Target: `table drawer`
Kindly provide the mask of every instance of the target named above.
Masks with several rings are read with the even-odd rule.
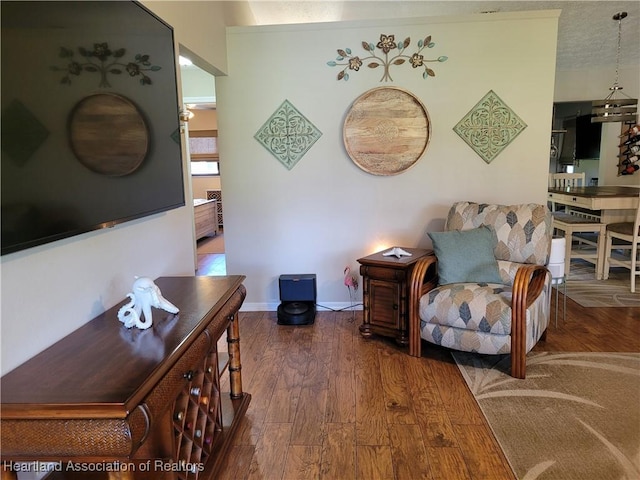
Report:
[[[391,281],[398,282],[402,282],[405,278],[405,271],[397,269],[374,266],[362,265],[360,269],[360,272],[363,277],[368,277],[372,279]]]
[[[548,200],[553,201],[567,205],[573,205],[583,207],[581,208],[591,209],[593,202],[591,198],[574,196],[569,194],[548,193]]]

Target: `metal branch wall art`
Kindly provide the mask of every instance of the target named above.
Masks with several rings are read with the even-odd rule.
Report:
[[[112,52],[107,43],[94,43],[92,50],[88,50],[83,47],[78,47],[78,53],[85,61],[76,61],[73,50],[65,47],[60,48],[59,57],[68,62],[66,66],[52,66],[51,70],[65,72],[60,83],[70,85],[72,76],[80,76],[81,72],[100,73],[100,79],[99,88],[111,88],[107,78],[107,74],[119,75],[125,72],[131,77],[139,77],[140,85],[152,85],[152,80],[144,72],[153,71],[159,71],[162,67],[151,64],[149,54],[136,54],[133,61],[125,62],[121,60],[127,51],[122,47]]]
[[[423,71],[422,75],[424,79],[435,76],[435,72],[426,63],[444,62],[449,58],[445,56],[440,56],[434,59],[425,59],[421,52],[426,48],[432,48],[436,45],[429,36],[418,41],[416,53],[410,54],[404,53],[411,43],[410,36],[401,42],[396,43],[394,35],[380,34],[380,41],[376,44],[363,41],[362,48],[371,54],[365,57],[353,56],[351,48],[337,49],[338,57],[334,60],[328,61],[327,65],[332,67],[345,66],[337,75],[337,81],[349,79],[349,71],[359,71],[361,66],[366,65],[369,69],[383,68],[383,74],[380,81],[393,81],[390,74],[390,66],[395,65],[401,65],[406,64],[415,69],[419,68]],[[377,54],[376,49],[382,50],[383,56]]]

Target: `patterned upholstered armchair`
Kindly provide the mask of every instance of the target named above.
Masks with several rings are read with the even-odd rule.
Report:
[[[503,205],[460,202],[452,206],[446,219],[445,232],[431,233],[435,255],[424,258],[417,262],[412,273],[409,298],[409,346],[411,355],[420,357],[422,340],[457,350],[487,354],[511,354],[511,376],[525,379],[526,355],[540,339],[544,340],[549,320],[549,288],[550,276],[545,266],[549,257],[552,235],[551,215],[546,206],[537,204]]]

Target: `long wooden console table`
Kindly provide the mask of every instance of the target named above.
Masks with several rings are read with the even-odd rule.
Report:
[[[154,308],[154,325],[148,330],[126,329],[117,319],[118,304],[9,373],[2,377],[0,427],[2,478],[15,478],[18,471],[50,471],[48,479],[102,478],[210,480],[216,475],[231,439],[250,402],[250,395],[242,390],[240,349],[237,313],[245,298],[244,276],[220,277],[163,277],[155,280],[163,295],[181,310],[176,316]],[[218,340],[227,332],[228,353],[218,351]],[[229,393],[220,392],[222,375],[228,375]]]

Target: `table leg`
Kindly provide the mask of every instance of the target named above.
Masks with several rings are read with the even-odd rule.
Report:
[[[364,277],[363,284],[363,323],[359,326],[359,330],[361,334],[364,338],[369,338],[373,335],[371,331],[370,324],[370,306],[369,289],[369,285],[366,276],[366,270],[361,266],[360,273]]]
[[[606,237],[606,225],[602,224],[599,231],[599,235],[597,245],[597,249],[596,280],[602,280],[603,278],[604,267],[606,251],[605,247]]]
[[[230,323],[227,329],[227,337],[229,356],[230,395],[235,399],[243,397],[242,385],[241,368],[239,328],[237,314],[233,315]]]

